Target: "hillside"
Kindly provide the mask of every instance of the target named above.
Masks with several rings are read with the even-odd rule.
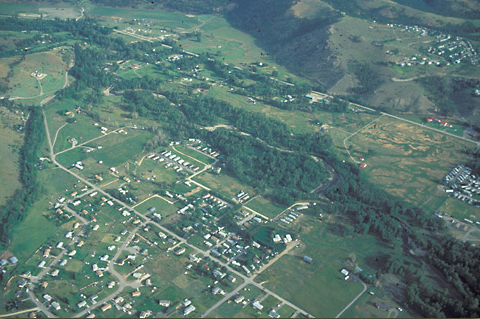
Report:
[[[474,59],[464,56],[462,61],[457,63],[456,47],[463,41],[466,45],[463,49],[478,53],[479,44],[477,35],[479,23],[477,12],[478,2],[465,0],[463,6],[447,0],[439,2],[385,1],[381,0],[369,1],[358,0],[351,2],[323,0],[271,0],[267,1],[237,1],[234,6],[227,7],[226,14],[232,24],[256,37],[258,45],[262,47],[280,63],[286,65],[291,71],[306,77],[335,94],[349,95],[370,105],[395,112],[411,112],[423,115],[435,113],[439,116],[451,116],[474,119],[479,110],[471,106],[476,104],[477,98],[472,98],[471,91],[478,86],[479,75],[478,54]],[[456,88],[440,101],[435,95],[436,89],[421,79],[428,78]],[[442,45],[452,48],[452,57],[440,56],[442,52],[430,51]],[[467,80],[464,86],[455,85],[460,77]],[[470,124],[480,125],[479,121],[470,120]]]

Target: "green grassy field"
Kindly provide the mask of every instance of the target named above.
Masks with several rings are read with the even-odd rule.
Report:
[[[248,202],[245,206],[254,210],[270,218],[274,218],[287,208],[286,206],[282,206],[278,204],[273,203],[270,201],[262,197],[257,197],[252,200]]]
[[[86,142],[92,139],[103,135],[99,127],[94,127],[93,125],[94,121],[89,117],[83,115],[77,116],[75,117],[76,121],[75,123],[68,123],[58,131],[58,135],[55,131],[55,134],[51,137],[54,138],[56,133],[57,137],[55,141],[54,149],[55,153],[66,150],[72,147],[72,143],[67,141],[71,138],[75,138],[77,144],[81,144]]]
[[[163,216],[161,217],[164,218],[171,215],[175,213],[178,209],[176,206],[169,203],[163,199],[158,197],[154,197],[137,206],[135,206],[135,209],[141,213],[146,213],[150,207],[154,207],[156,208],[155,213],[159,213]]]
[[[133,130],[128,130],[128,135],[119,134],[113,133],[108,135],[103,138],[93,141],[87,145],[95,148],[102,145],[102,149],[98,149],[89,153],[84,152],[82,146],[68,151],[57,156],[58,161],[64,165],[68,166],[78,161],[82,161],[90,157],[98,161],[102,161],[109,167],[114,167],[127,161],[132,160],[133,157],[141,152],[145,143],[151,138],[151,133],[147,131]]]
[[[257,193],[254,188],[240,183],[239,181],[225,174],[216,175],[206,172],[204,172],[193,179],[198,182],[212,189],[227,199],[233,198],[241,189],[247,192],[252,196]]]
[[[30,54],[25,56],[25,60],[13,67],[13,73],[12,77],[8,79],[8,85],[9,89],[8,94],[13,97],[34,97],[41,94],[40,83],[43,88],[42,93],[53,92],[59,89],[63,86],[66,66],[62,59],[62,55],[60,50],[50,51]],[[11,63],[19,59],[18,57],[0,58],[0,67],[8,69]],[[30,75],[35,71],[37,71],[47,75],[42,79],[38,80]]]
[[[144,19],[155,20],[156,23],[160,23],[164,26],[170,28],[177,28],[181,30],[188,29],[200,24],[197,18],[186,16],[185,14],[163,11],[142,9],[120,8],[116,8],[96,6],[87,9],[87,11],[90,15],[104,17],[115,19],[123,18],[124,19]]]
[[[26,2],[27,3],[0,3],[0,10],[3,15],[12,15],[17,14],[22,18],[22,14],[26,14],[25,17],[35,18],[40,16],[40,14],[43,14],[43,17],[49,19],[58,18],[62,19],[78,17],[80,14],[79,9],[75,7],[70,3],[64,2],[55,2],[54,4],[46,3],[39,4]]]
[[[444,202],[438,209],[440,212],[449,214],[453,217],[461,221],[463,221],[465,218],[474,221],[480,221],[480,208],[476,208],[461,201],[454,198],[448,197]]]
[[[182,153],[194,158],[195,159],[201,162],[197,163],[199,164],[201,163],[208,164],[212,164],[215,160],[212,158],[196,150],[190,148],[184,145],[177,145],[176,144],[175,149]],[[187,161],[190,159],[186,159]],[[194,163],[196,162],[192,162],[192,164]]]
[[[259,282],[266,281],[265,286],[317,317],[333,317],[341,311],[356,295],[362,291],[362,286],[356,281],[346,282],[340,272],[344,262],[355,252],[355,257],[360,267],[368,273],[374,273],[376,265],[371,264],[371,259],[386,250],[375,238],[368,235],[361,238],[342,237],[336,234],[334,222],[324,223],[316,221],[312,217],[304,216],[297,221],[295,227],[299,232],[302,247],[294,250],[282,257],[268,269],[261,273],[255,280]],[[306,264],[302,259],[306,254],[314,259],[313,264]]]
[[[50,169],[39,172],[39,181],[45,188],[47,194],[38,201],[34,203],[29,213],[24,220],[14,227],[12,241],[9,249],[21,260],[24,260],[37,249],[39,245],[47,240],[51,236],[57,232],[58,228],[55,224],[47,220],[43,214],[54,214],[52,207],[48,202],[51,201],[53,202],[63,194],[63,192],[77,181],[74,177],[60,170],[54,170]]]
[[[382,303],[388,305],[392,307],[398,307],[398,305],[385,295],[378,290],[379,289],[371,288],[367,291],[371,291],[376,294],[372,296],[366,293],[361,296],[351,307],[342,314],[340,318],[380,318],[389,316],[389,313],[383,310],[378,309],[375,305],[375,303]],[[412,318],[413,316],[404,308],[403,311],[398,313],[397,318]]]
[[[19,189],[21,185],[19,178],[19,154],[18,152],[20,147],[23,143],[23,134],[18,132],[13,129],[13,125],[22,123],[17,116],[6,109],[2,107],[0,110],[1,117],[0,126],[0,130],[2,133],[2,137],[0,141],[0,207],[4,205],[9,197],[14,194],[15,190]]]
[[[168,184],[172,184],[176,182],[179,178],[179,174],[172,169],[174,168],[164,168],[165,162],[161,162],[161,163],[154,161],[150,159],[144,158],[141,165],[136,168],[136,172],[139,177],[143,177],[144,179],[149,178],[154,178],[154,181],[160,183],[164,182]]]

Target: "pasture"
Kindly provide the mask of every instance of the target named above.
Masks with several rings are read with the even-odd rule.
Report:
[[[60,50],[42,52],[25,55],[25,60],[14,66],[10,71],[12,74],[7,83],[9,89],[7,93],[13,97],[32,98],[56,91],[62,87],[64,82],[65,76],[66,64],[63,62]],[[13,57],[9,58],[0,58],[0,68],[10,69],[12,62],[19,61],[20,57]],[[30,75],[36,71],[47,75],[38,79]]]

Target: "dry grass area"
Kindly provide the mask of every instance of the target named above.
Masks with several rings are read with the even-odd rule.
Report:
[[[468,157],[465,153],[466,149],[473,146],[473,144],[410,124],[389,118],[383,117],[346,141],[353,157],[357,159],[363,157],[368,166],[364,170],[370,177],[372,181],[383,187],[391,194],[402,197],[415,204],[431,210],[437,209],[445,200],[446,196],[438,187],[444,176],[458,163],[464,163],[468,161]]]

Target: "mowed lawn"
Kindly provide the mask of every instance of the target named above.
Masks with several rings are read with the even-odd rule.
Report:
[[[456,164],[469,162],[469,158],[465,153],[466,149],[473,147],[473,144],[465,141],[394,119],[382,117],[346,141],[346,145],[350,148],[350,152],[356,160],[363,156],[367,165],[363,170],[373,182],[392,194],[405,199],[430,211],[436,210],[446,199],[445,193],[439,189],[439,185],[444,177]],[[337,148],[341,150],[341,144]]]
[[[274,218],[287,208],[286,206],[283,206],[272,202],[262,197],[257,197],[252,200],[248,202],[245,206],[254,210],[270,218]]]
[[[295,304],[316,317],[334,317],[352,300],[364,289],[358,281],[345,281],[343,276],[340,272],[344,263],[355,251],[357,263],[365,271],[372,272],[376,270],[367,265],[369,259],[374,259],[380,253],[384,254],[388,252],[387,248],[380,246],[376,239],[369,235],[360,238],[337,235],[329,223],[323,223],[309,216],[302,216],[298,221],[296,227],[300,232],[301,247],[293,250],[288,254],[283,256],[269,268],[260,274],[254,281],[261,282],[266,281],[265,286],[281,296]],[[313,258],[313,264],[305,263],[302,258],[306,255]]]

